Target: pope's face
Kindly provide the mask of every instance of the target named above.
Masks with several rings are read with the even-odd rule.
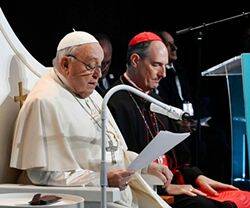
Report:
[[[70,86],[76,94],[83,98],[85,98],[92,94],[98,83],[98,81],[101,76],[101,65],[103,58],[103,51],[99,43],[88,43],[90,44],[85,44],[79,47],[71,56],[67,56],[68,64],[66,71],[65,76]]]

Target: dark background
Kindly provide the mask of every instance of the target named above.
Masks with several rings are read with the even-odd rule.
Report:
[[[230,127],[226,83],[224,77],[218,77],[200,78],[200,72],[205,70],[228,59],[238,55],[243,52],[249,52],[249,37],[250,17],[243,17],[222,23],[217,24],[203,29],[203,40],[198,42],[197,37],[199,31],[191,32],[177,36],[174,32],[191,26],[193,27],[223,19],[237,15],[250,11],[249,7],[243,4],[239,1],[229,1],[225,2],[213,1],[202,1],[198,2],[182,1],[145,1],[98,1],[94,0],[90,1],[77,0],[65,1],[22,1],[0,0],[0,5],[10,25],[20,40],[30,53],[40,62],[46,66],[52,66],[51,61],[54,57],[58,43],[63,36],[74,29],[86,31],[92,33],[102,32],[107,34],[111,39],[113,46],[112,72],[117,76],[124,72],[127,45],[130,39],[136,34],[143,31],[151,31],[166,30],[171,32],[175,38],[178,49],[179,59],[188,71],[189,78],[192,84],[192,91],[196,101],[195,105],[199,107],[201,114],[213,116],[213,125],[222,131],[222,135],[227,139],[222,139],[222,145],[230,146]],[[216,141],[213,141],[215,145],[210,147],[212,151],[216,146]],[[222,177],[229,177],[229,174],[221,174]],[[198,50],[199,48],[202,59],[199,59]],[[230,168],[228,165],[225,171],[230,172]],[[226,155],[230,158],[230,151]]]
[[[102,32],[107,33],[111,38],[114,48],[113,68],[120,72],[124,67],[125,56],[128,42],[135,34],[142,31],[154,30],[167,30],[173,33],[178,30],[186,28],[190,26],[198,26],[204,23],[208,23],[233,16],[250,11],[250,9],[244,5],[240,6],[236,4],[237,2],[218,5],[218,2],[206,1],[198,3],[185,3],[185,1],[180,1],[172,2],[155,0],[154,2],[138,1],[98,1],[94,0],[90,1],[77,0],[65,1],[21,1],[1,0],[0,5],[4,13],[12,28],[21,41],[34,57],[43,64],[47,66],[51,65],[51,60],[54,56],[56,51],[56,47],[61,38],[73,29],[87,31],[91,33]],[[212,26],[208,28],[204,32],[204,38],[202,52],[204,58],[202,70],[239,54],[244,48],[243,44],[244,36],[247,26],[249,26],[249,18],[239,18],[234,20]],[[189,33],[184,35],[175,36],[179,49],[179,56],[187,65],[195,65],[197,58],[193,52],[196,48],[195,37],[195,33]]]

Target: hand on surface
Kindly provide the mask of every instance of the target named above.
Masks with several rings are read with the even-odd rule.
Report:
[[[168,166],[164,165],[154,162],[152,162],[150,166],[148,168],[148,174],[154,175],[160,179],[164,183],[164,187],[170,186],[169,185],[171,182],[173,177],[173,173],[169,170]]]
[[[182,185],[174,184],[170,184],[166,189],[167,193],[170,195],[179,195],[184,194],[190,196],[198,196],[196,195],[206,196],[206,194],[199,190],[195,188],[191,185]]]
[[[134,173],[134,171],[131,171],[123,169],[117,169],[115,170],[110,170],[107,174],[108,183],[109,187],[118,187],[121,191],[125,189],[127,189],[126,188],[131,177]]]
[[[238,190],[238,188],[231,185],[222,183],[209,178],[203,175],[199,175],[196,180],[196,184],[199,186],[200,190],[207,194],[207,195],[214,196],[218,196],[218,194],[217,190]]]

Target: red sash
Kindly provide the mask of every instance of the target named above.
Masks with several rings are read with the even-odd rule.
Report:
[[[228,201],[233,202],[237,205],[238,208],[250,208],[250,192],[246,191],[236,190],[231,190],[229,191],[225,191],[219,192],[219,195],[215,197],[212,197],[208,196],[209,198],[222,202]]]

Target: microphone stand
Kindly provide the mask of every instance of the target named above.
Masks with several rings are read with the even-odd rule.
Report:
[[[242,14],[237,15],[230,17],[219,20],[212,22],[208,23],[204,23],[201,25],[194,27],[190,27],[176,31],[176,35],[179,35],[187,33],[192,31],[201,30],[208,27],[215,25],[219,23],[221,23],[232,20],[242,17],[247,16],[250,14],[250,12],[242,12]]]
[[[200,149],[201,139],[201,128],[200,119],[201,115],[200,108],[200,90],[201,88],[200,71],[199,71],[202,67],[202,41],[204,37],[204,35],[203,30],[204,30],[209,27],[218,24],[237,19],[237,18],[246,17],[250,14],[250,12],[244,12],[241,14],[237,15],[219,20],[212,22],[208,23],[204,23],[201,25],[194,27],[190,27],[186,28],[176,31],[176,35],[181,35],[186,34],[190,32],[194,32],[197,31],[196,40],[198,50],[197,52],[198,54],[197,71],[196,75],[197,85],[196,89],[198,89],[195,94],[195,99],[197,104],[196,108],[197,122],[197,130],[196,137],[197,137],[193,145],[194,145],[194,163],[198,166],[199,166],[199,162],[198,157]]]
[[[100,176],[101,192],[101,208],[107,208],[106,188],[108,184],[107,183],[107,178],[106,159],[106,136],[105,138],[106,130],[106,126],[108,118],[108,111],[107,104],[111,96],[116,92],[120,90],[124,90],[129,91],[141,97],[150,102],[155,104],[160,107],[165,108],[166,104],[165,104],[150,96],[130,86],[122,84],[123,85],[118,85],[110,89],[106,95],[104,96],[102,104],[102,112],[101,116],[102,122],[102,139],[101,146],[102,144],[101,155],[101,172]]]

